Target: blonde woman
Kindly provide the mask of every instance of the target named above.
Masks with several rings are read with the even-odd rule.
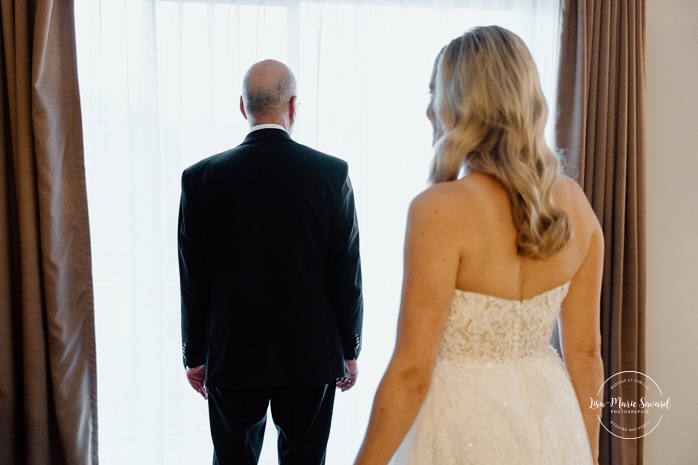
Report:
[[[478,27],[453,40],[442,53],[435,76],[435,90],[427,114],[435,116],[435,153],[431,173],[431,187],[417,197],[410,207],[406,239],[404,282],[397,341],[393,357],[376,394],[368,430],[355,464],[365,465],[392,464],[433,465],[464,464],[589,465],[597,463],[599,422],[589,407],[603,381],[600,353],[599,304],[604,243],[599,224],[582,191],[574,181],[562,175],[560,161],[543,140],[547,109],[531,54],[519,37],[501,27]],[[564,363],[548,344],[555,321],[559,317]]]

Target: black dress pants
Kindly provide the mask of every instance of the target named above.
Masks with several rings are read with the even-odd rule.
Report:
[[[260,456],[265,429],[267,408],[271,405],[271,414],[278,433],[279,465],[324,465],[327,443],[329,436],[335,392],[335,383],[311,386],[295,386],[250,390],[215,388],[209,388],[209,412],[211,433],[214,446],[213,465],[256,465]]]

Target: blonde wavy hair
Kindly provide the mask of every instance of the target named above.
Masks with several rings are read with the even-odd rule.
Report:
[[[567,244],[572,234],[571,224],[565,212],[555,206],[552,196],[553,189],[561,174],[561,163],[558,157],[548,146],[544,138],[544,130],[548,114],[548,110],[540,85],[537,69],[527,47],[519,37],[506,29],[496,26],[474,28],[452,41],[443,52],[436,75],[434,109],[443,134],[436,142],[430,178],[431,184],[455,180],[461,171],[485,173],[495,178],[506,190],[511,200],[514,224],[518,232],[517,248],[520,255],[538,258],[546,258],[555,254]]]

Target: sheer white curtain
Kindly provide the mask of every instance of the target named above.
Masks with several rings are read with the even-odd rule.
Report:
[[[405,216],[409,201],[424,188],[431,154],[431,128],[424,115],[430,74],[435,54],[452,38],[474,25],[499,24],[519,33],[534,52],[550,104],[556,79],[559,8],[558,0],[347,0],[343,1],[235,0],[76,0],[76,19],[93,251],[97,334],[101,463],[106,464],[207,463],[211,456],[206,403],[187,385],[181,364],[176,229],[181,170],[197,160],[239,144],[248,129],[237,108],[242,76],[251,63],[268,57],[283,60],[296,72],[302,106],[293,137],[298,141],[348,160],[355,189],[361,231],[365,294],[365,332],[358,384],[352,391],[338,394],[327,462],[334,465],[350,464],[363,436],[374,392],[393,348],[399,301]],[[274,428],[269,428],[261,463],[276,463]]]

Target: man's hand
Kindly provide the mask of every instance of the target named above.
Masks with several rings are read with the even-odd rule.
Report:
[[[186,375],[189,382],[193,389],[202,395],[204,399],[207,399],[207,388],[205,382],[205,364],[194,368],[186,367]]]
[[[336,387],[342,390],[342,392],[346,391],[350,389],[355,385],[358,373],[358,368],[356,360],[345,360],[345,376],[341,377],[336,380]]]

